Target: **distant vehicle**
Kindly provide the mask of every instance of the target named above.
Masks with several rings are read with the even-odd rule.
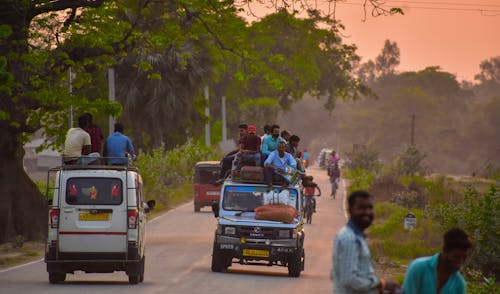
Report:
[[[334,149],[324,148],[323,147],[319,153],[317,158],[316,161],[319,167],[322,168],[327,168],[328,166],[328,158],[333,150]]]
[[[305,256],[304,247],[304,236],[302,216],[302,197],[300,185],[284,187],[279,184],[275,186],[276,195],[284,190],[288,191],[289,205],[298,212],[290,222],[256,219],[256,208],[262,207],[265,195],[269,191],[269,187],[262,181],[264,177],[256,177],[252,180],[244,180],[243,171],[239,180],[229,178],[224,181],[220,200],[212,205],[212,209],[218,220],[214,238],[211,269],[215,272],[224,271],[234,263],[249,265],[262,265],[266,266],[277,265],[287,267],[289,276],[298,278],[304,269]]]
[[[202,207],[206,206],[210,206],[214,201],[218,201],[220,196],[221,190],[220,186],[215,186],[213,183],[218,180],[220,171],[220,161],[202,161],[195,164],[195,168],[193,181],[194,193],[194,211],[199,212]]]
[[[144,280],[146,215],[155,205],[154,199],[144,203],[142,191],[142,180],[137,168],[129,166],[87,165],[67,165],[49,170],[48,179],[54,179],[47,182],[47,196],[52,192],[53,198],[49,203],[49,212],[48,235],[45,257],[50,283],[64,282],[67,273],[73,273],[78,270],[88,273],[108,273],[116,271],[125,271],[128,276],[130,284],[136,284]]]

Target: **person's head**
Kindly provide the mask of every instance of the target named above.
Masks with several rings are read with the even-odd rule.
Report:
[[[247,129],[248,134],[256,135],[257,128],[253,125],[249,125]]]
[[[465,231],[460,228],[456,227],[447,231],[444,236],[444,240],[442,252],[442,258],[452,270],[457,271],[461,268],[469,254],[473,244],[471,240]]]
[[[239,136],[242,137],[246,135],[247,135],[247,133],[248,125],[246,124],[240,124],[238,127],[239,132]]]
[[[286,146],[285,142],[281,141],[280,141],[277,146],[277,149],[280,155],[283,155],[285,151]]]
[[[290,136],[291,135],[289,131],[285,130],[283,130],[280,135],[283,139],[287,141],[289,140]]]
[[[298,147],[300,140],[300,139],[297,135],[293,135],[289,137],[289,144],[294,147]]]
[[[334,149],[331,153],[331,156],[335,156],[336,155],[336,151]]]
[[[83,129],[84,128],[88,127],[89,125],[89,120],[87,115],[85,114],[78,116],[78,126]]]
[[[114,132],[118,132],[123,133],[124,129],[124,128],[123,124],[119,123],[118,121],[116,124],[115,122],[114,128]]]
[[[276,124],[271,127],[271,134],[273,138],[278,138],[280,134],[280,129],[279,125],[276,125]]]
[[[350,219],[359,229],[364,230],[370,226],[374,219],[374,215],[373,196],[367,192],[362,190],[358,190],[351,193],[348,198],[348,208]]]
[[[271,125],[267,124],[265,126],[264,124],[263,131],[264,129],[264,134],[271,134],[272,128],[271,130]]]
[[[87,116],[89,125],[91,125],[93,122],[93,115],[90,113],[84,113],[86,114],[83,114]]]

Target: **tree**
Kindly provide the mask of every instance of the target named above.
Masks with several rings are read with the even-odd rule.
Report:
[[[396,42],[391,42],[390,40],[386,40],[384,46],[381,53],[376,57],[375,64],[375,68],[380,76],[385,76],[390,74],[394,74],[395,67],[397,67],[400,63],[400,50]]]
[[[404,151],[400,153],[399,157],[397,159],[394,169],[397,175],[404,176],[411,176],[418,175],[422,176],[426,174],[427,170],[426,166],[424,164],[424,160],[426,156],[425,154],[421,153],[415,145],[408,145]]]
[[[95,68],[94,58],[109,55],[131,40],[131,25],[120,22],[111,23],[112,15],[125,8],[122,2],[109,3],[102,0],[57,0],[51,1],[5,0],[0,3],[0,65],[1,70],[0,99],[0,163],[0,202],[0,243],[18,235],[22,235],[29,239],[40,238],[45,231],[47,207],[36,186],[27,176],[23,168],[23,144],[34,131],[41,130],[58,147],[64,138],[64,134],[68,127],[66,112],[70,105],[77,111],[101,111],[108,114],[117,114],[120,109],[119,105],[106,102],[98,92],[92,102],[77,91],[87,85],[92,84],[92,78],[88,71]],[[73,66],[79,78],[74,83],[75,92],[72,96],[68,94],[65,81],[68,66]],[[136,8],[140,10],[146,2],[138,0]],[[109,26],[103,27],[106,22]]]

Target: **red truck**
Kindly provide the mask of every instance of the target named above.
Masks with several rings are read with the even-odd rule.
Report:
[[[197,163],[196,162],[193,181],[194,191],[194,211],[199,212],[202,207],[207,206],[211,206],[213,201],[219,201],[221,187],[211,184],[219,178],[220,168],[220,161],[202,161]]]

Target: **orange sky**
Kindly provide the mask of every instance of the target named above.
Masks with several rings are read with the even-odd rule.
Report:
[[[410,8],[400,5],[405,10],[405,15],[396,15],[376,18],[368,17],[366,21],[362,23],[363,13],[361,6],[338,4],[337,9],[337,15],[346,27],[345,34],[350,37],[344,39],[346,43],[353,43],[358,45],[358,54],[363,57],[363,61],[373,58],[380,53],[386,39],[397,42],[401,52],[401,63],[398,70],[418,70],[430,66],[438,65],[447,71],[456,75],[459,80],[473,80],[474,74],[478,73],[480,61],[496,56],[500,56],[500,0],[483,0],[477,1],[451,0],[428,0],[412,1],[405,1],[406,5],[425,7],[430,7],[434,9],[424,9]],[[459,3],[470,5],[470,3],[497,5],[495,6],[480,6],[489,12],[448,10],[435,10],[436,7],[451,9],[475,9],[479,7],[463,6],[458,6]],[[424,2],[443,3],[438,5],[421,4]],[[356,2],[361,0],[356,0],[348,2]],[[483,14],[493,15],[495,16],[487,16]],[[394,2],[394,7],[398,4]]]
[[[428,66],[440,66],[444,70],[456,75],[458,80],[473,80],[474,75],[478,73],[480,62],[495,56],[500,56],[500,0],[404,0],[400,1],[392,0],[385,0],[388,6],[404,8],[405,15],[382,16],[374,18],[370,16],[363,22],[363,10],[360,4],[365,0],[346,0],[337,2],[336,17],[346,26],[344,42],[356,44],[363,62],[376,57],[381,51],[386,39],[397,42],[401,52],[401,62],[397,70],[402,71],[423,69]],[[326,5],[326,0],[316,0],[320,4]],[[419,9],[415,7],[425,7],[428,9]],[[308,1],[313,4],[315,0]]]

